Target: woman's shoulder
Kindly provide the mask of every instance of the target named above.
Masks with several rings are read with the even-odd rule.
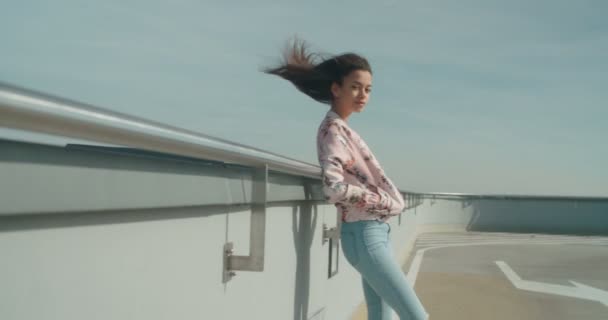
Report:
[[[339,134],[344,136],[350,139],[352,139],[353,134],[351,129],[341,121],[337,119],[325,118],[321,123],[318,129],[318,136],[321,138],[326,137],[330,132],[335,134]]]

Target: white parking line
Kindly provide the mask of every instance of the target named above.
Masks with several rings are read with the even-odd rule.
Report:
[[[407,273],[406,277],[411,286],[414,287],[425,252],[431,250],[450,247],[476,246],[485,245],[503,245],[522,244],[521,240],[513,240],[501,241],[490,241],[479,243],[457,243],[437,245],[417,250],[414,258]],[[594,244],[605,245],[605,243],[597,243],[597,240],[582,241],[579,239],[556,241],[552,240],[548,241],[539,239],[539,240],[526,241],[525,244],[534,245],[552,245],[575,244]]]
[[[608,245],[605,238],[599,239],[595,238],[589,239],[582,239],[579,237],[574,237],[570,240],[562,238],[562,241],[556,241],[555,239],[539,238],[536,239],[534,238],[517,238],[505,239],[508,241],[500,241],[485,239],[482,241],[474,243],[449,243],[440,245],[436,245],[422,249],[416,250],[416,254],[410,266],[406,276],[407,280],[413,288],[417,278],[425,252],[431,250],[449,247],[479,246],[484,245],[505,245],[520,244],[523,242],[526,244],[553,245],[568,244],[579,244]],[[599,293],[596,292],[590,293],[594,290],[600,290],[595,288],[571,281],[574,284],[579,287],[587,287],[589,294],[593,294],[599,298],[605,304],[604,296],[605,292]],[[399,319],[395,312],[393,312],[393,319],[398,320]],[[449,237],[446,237],[445,241],[450,242]]]
[[[422,249],[417,250],[406,277],[411,286],[414,287],[425,252],[431,250],[450,247],[476,246],[485,245],[496,245],[513,244],[513,242],[506,242],[494,241],[496,242],[472,243],[445,244],[438,246],[434,246]]]
[[[540,282],[524,280],[520,277],[503,261],[494,261],[514,286],[521,290],[551,294],[571,297],[595,301],[602,303],[608,307],[608,292],[600,289],[589,286],[570,280],[575,286],[573,287]]]

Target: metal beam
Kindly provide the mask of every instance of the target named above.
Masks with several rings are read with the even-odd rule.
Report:
[[[235,271],[251,271],[260,272],[264,270],[265,247],[265,235],[266,211],[268,188],[268,165],[256,169],[253,173],[253,182],[250,230],[249,256],[239,256],[233,255],[234,244],[230,241],[224,245],[224,249],[223,284],[229,281],[236,275]]]

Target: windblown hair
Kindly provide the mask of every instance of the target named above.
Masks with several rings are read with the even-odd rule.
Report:
[[[317,101],[322,103],[331,104],[333,97],[331,90],[331,85],[335,82],[340,85],[342,85],[343,78],[349,75],[352,71],[361,70],[372,72],[368,61],[363,57],[354,53],[346,53],[323,58],[320,54],[308,52],[307,45],[303,40],[294,39],[292,45],[288,44],[283,54],[283,61],[279,66],[270,68],[263,69],[263,72],[279,76],[293,83],[297,89]]]

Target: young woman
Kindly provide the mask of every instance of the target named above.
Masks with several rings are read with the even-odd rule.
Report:
[[[361,274],[363,289],[368,311],[368,320],[390,320],[394,309],[401,319],[428,319],[428,315],[394,258],[389,237],[390,227],[386,220],[404,210],[404,201],[400,193],[393,183],[385,174],[380,164],[364,141],[346,122],[353,112],[361,113],[369,99],[372,85],[372,72],[368,61],[359,55],[352,53],[337,55],[315,61],[316,54],[308,53],[304,42],[296,40],[285,52],[283,64],[263,71],[279,76],[291,82],[301,91],[315,100],[331,106],[318,129],[317,142],[318,159],[322,170],[323,191],[329,203],[335,204],[342,218],[340,230],[343,253],[349,263]]]

